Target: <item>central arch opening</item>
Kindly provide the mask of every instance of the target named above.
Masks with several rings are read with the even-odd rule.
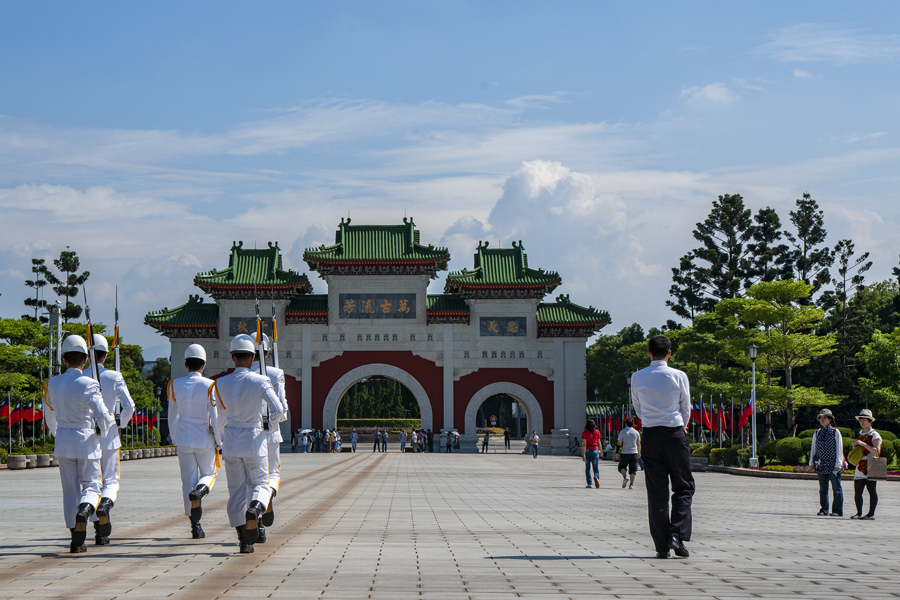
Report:
[[[475,419],[477,428],[485,428],[489,427],[500,428],[509,428],[512,439],[524,439],[527,426],[527,416],[524,404],[520,403],[516,398],[508,394],[502,393],[491,396],[484,400],[477,410]]]
[[[419,405],[413,393],[399,381],[388,377],[375,375],[360,380],[353,384],[342,397],[338,406],[337,417],[339,425],[342,419],[412,419],[421,420],[421,413]]]

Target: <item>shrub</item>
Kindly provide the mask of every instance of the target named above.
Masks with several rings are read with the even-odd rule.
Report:
[[[699,448],[703,447],[705,445],[702,443],[691,443],[689,446],[692,456],[693,452]]]
[[[900,456],[900,440],[896,441],[895,440],[892,444],[894,447],[895,452],[895,456]]]
[[[767,459],[776,459],[776,455],[775,446],[777,442],[773,441],[758,447],[758,455],[763,457]]]
[[[783,465],[794,466],[800,464],[803,454],[802,442],[799,438],[788,437],[780,440],[775,443],[775,452],[778,459]]]
[[[888,431],[883,431],[879,430],[879,434],[882,436],[883,440],[887,440],[892,442],[897,440],[897,436],[892,432]]]
[[[727,450],[726,448],[712,448],[709,453],[709,463],[712,465],[725,466],[725,454]]]
[[[882,440],[881,456],[887,460],[887,464],[891,464],[896,456],[896,450],[894,444],[890,441]]]
[[[741,448],[732,446],[733,447],[725,448],[724,457],[724,465],[730,467],[739,466],[738,454]]]
[[[843,427],[837,427],[838,430],[841,434],[843,438],[855,438],[855,436],[853,430],[849,428]]]
[[[699,447],[691,452],[691,456],[701,457],[708,458],[710,457],[710,453],[711,447],[705,444],[700,444]]]
[[[339,429],[357,427],[366,427],[382,429],[398,430],[402,428],[408,429],[421,427],[421,420],[417,419],[383,418],[385,419],[371,418],[365,418],[353,419],[347,418],[337,420],[337,425]]]
[[[799,438],[809,438],[813,437],[813,436],[817,430],[815,429],[808,429],[800,432],[798,435]]]
[[[752,455],[752,449],[750,448],[737,449],[738,462],[738,466],[746,468],[750,466],[750,459]]]
[[[842,437],[842,447],[845,458],[852,448],[852,439],[848,437]]]
[[[7,460],[8,453],[6,449],[4,448],[0,448],[0,464],[6,464]]]
[[[812,438],[797,438],[800,439],[802,450],[805,458],[808,462],[809,455],[811,450],[812,442]]]

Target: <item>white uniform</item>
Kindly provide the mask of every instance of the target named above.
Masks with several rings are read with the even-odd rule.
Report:
[[[262,421],[268,407],[269,418],[278,421],[284,416],[281,403],[268,378],[242,367],[216,381],[210,388],[210,401],[217,407],[220,426],[224,427],[222,456],[224,461],[229,490],[227,512],[232,528],[246,524],[245,514],[250,502],[259,501],[263,506],[267,506],[272,492],[268,485],[267,437],[263,430]]]
[[[281,404],[283,417],[276,421],[269,414],[269,430],[266,434],[267,438],[268,460],[269,486],[273,491],[277,491],[280,484],[280,446],[283,441],[283,437],[281,433],[279,423],[288,419],[288,408],[285,393],[285,382],[284,371],[278,368],[266,365],[266,373]],[[259,372],[259,361],[254,361],[250,369],[255,373]]]
[[[115,415],[117,400],[121,407],[120,424],[109,429],[106,435],[102,436],[99,441],[102,453],[100,464],[103,477],[101,497],[106,497],[115,502],[119,488],[120,466],[120,458],[119,449],[121,445],[119,434],[119,428],[126,428],[134,413],[135,406],[121,373],[98,365],[101,393],[105,406],[110,413]],[[94,514],[90,520],[96,521],[98,515]]]
[[[217,474],[216,461],[217,453],[216,448],[222,446],[222,434],[218,420],[218,410],[210,401],[209,389],[214,381],[204,377],[198,372],[192,372],[187,375],[170,381],[168,388],[168,412],[169,426],[172,438],[178,449],[178,455],[182,484],[185,514],[190,517],[191,513],[191,501],[188,495],[199,485],[204,485],[208,488],[212,488]]]
[[[76,512],[80,504],[87,503],[96,507],[100,499],[102,480],[100,465],[102,450],[94,427],[100,427],[102,437],[107,435],[110,429],[115,429],[115,419],[107,408],[100,393],[98,383],[75,368],[69,368],[62,374],[51,379],[48,383],[45,395],[45,419],[51,433],[55,438],[54,454],[59,460],[59,467],[63,493],[63,505],[66,527],[71,529],[76,526]]]

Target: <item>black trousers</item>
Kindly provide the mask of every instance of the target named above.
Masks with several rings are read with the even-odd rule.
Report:
[[[674,535],[685,542],[691,540],[692,522],[691,507],[695,484],[691,471],[689,447],[683,427],[644,427],[641,438],[641,446],[647,492],[650,532],[657,552],[668,552],[667,542],[670,536]],[[671,481],[671,514],[669,508],[669,485]]]
[[[854,498],[857,511],[856,515],[862,515],[863,501],[863,491],[867,490],[869,494],[869,509],[867,513],[868,516],[874,516],[875,511],[878,501],[878,497],[876,487],[877,481],[865,479],[854,479]]]

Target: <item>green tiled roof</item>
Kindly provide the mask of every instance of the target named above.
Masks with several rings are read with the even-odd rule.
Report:
[[[416,229],[412,219],[404,219],[404,225],[368,225],[350,226],[350,219],[342,220],[336,233],[334,245],[307,249],[304,253],[304,259],[312,270],[318,270],[322,263],[341,264],[430,264],[439,269],[445,269],[449,258],[448,249],[431,245],[425,246],[420,243],[420,232]]]
[[[427,313],[469,313],[469,307],[463,298],[455,295],[441,294],[429,294],[427,297]]]
[[[327,294],[320,294],[318,295],[305,295],[293,299],[285,309],[286,314],[301,314],[313,313],[318,314],[323,313],[327,313],[328,309],[328,298]]]
[[[160,311],[151,312],[145,315],[144,323],[169,337],[218,337],[219,309],[215,303],[205,303],[199,295],[191,295],[188,302],[172,309],[165,308]]]
[[[561,295],[553,303],[540,303],[537,308],[536,317],[538,325],[559,325],[594,326],[598,329],[610,322],[610,316],[608,312],[590,307],[584,307],[571,302],[568,295]]]
[[[474,258],[474,269],[448,273],[445,292],[456,292],[467,289],[484,288],[539,288],[548,294],[562,282],[557,272],[529,268],[522,241],[517,244],[513,241],[512,248],[489,249],[488,242],[480,242]]]
[[[193,281],[196,285],[209,294],[212,290],[235,289],[249,289],[256,285],[261,295],[271,292],[273,287],[282,293],[286,291],[305,293],[313,290],[306,275],[297,273],[291,270],[283,270],[281,254],[277,242],[273,245],[270,241],[266,249],[248,249],[243,247],[243,242],[235,242],[232,247],[228,268],[221,270],[215,270],[198,274]]]

